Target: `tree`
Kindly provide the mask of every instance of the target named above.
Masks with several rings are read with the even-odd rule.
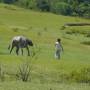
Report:
[[[10,4],[15,2],[15,0],[3,0],[4,3]]]
[[[41,0],[37,2],[37,7],[42,11],[50,11],[50,7],[48,3],[48,2],[45,1],[45,0]]]
[[[62,2],[58,3],[56,3],[55,7],[56,13],[59,13],[63,15],[71,15],[72,14],[72,10],[69,4]]]

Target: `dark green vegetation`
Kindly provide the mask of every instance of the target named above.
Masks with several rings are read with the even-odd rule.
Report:
[[[59,15],[48,13],[37,12],[16,7],[17,6],[7,5],[1,4],[0,7],[0,90],[61,90],[90,90],[90,85],[89,87],[90,81],[90,45],[85,43],[86,42],[90,43],[90,39],[89,35],[90,31],[90,26],[86,26],[80,27],[81,26],[73,27],[67,27],[63,30],[62,27],[65,23],[74,22],[90,23],[90,20],[80,18],[76,17],[71,17]],[[28,57],[25,49],[24,56],[20,55],[16,57],[15,50],[10,56],[8,49],[7,49],[13,36],[17,36],[15,35],[23,35],[31,39],[32,39],[35,44],[35,48],[30,48],[31,51],[34,52],[34,56]],[[62,43],[64,48],[64,52],[62,54],[61,60],[58,60],[54,59],[54,53],[55,49],[54,45],[56,40],[59,36],[62,40]]]
[[[90,18],[90,0],[0,0],[0,2],[6,3],[9,4],[14,4],[25,8],[37,10],[45,11],[52,12],[58,14],[67,15],[74,16],[78,16],[88,18]]]

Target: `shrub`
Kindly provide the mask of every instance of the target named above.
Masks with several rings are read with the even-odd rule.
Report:
[[[22,64],[19,68],[17,75],[17,78],[21,79],[22,81],[27,82],[31,75],[31,68],[28,63],[24,63],[26,64]]]
[[[71,74],[71,80],[81,83],[90,83],[90,68],[85,68],[81,69],[78,73],[77,71],[72,71]]]
[[[66,34],[79,34],[81,33],[77,30],[71,29],[73,30],[68,30],[67,29]]]
[[[15,32],[18,32],[19,28],[16,27],[14,28],[11,29]]]
[[[49,2],[47,2],[43,0],[39,1],[37,1],[37,7],[42,11],[50,11],[50,7],[48,3]]]
[[[0,80],[3,81],[5,80],[5,73],[2,67],[2,65],[0,65]]]
[[[67,15],[71,15],[72,14],[72,10],[69,4],[68,4],[64,2],[59,2],[55,4],[54,8],[56,13],[58,14]]]
[[[90,41],[85,41],[83,42],[80,43],[87,45],[90,45]]]
[[[90,33],[89,32],[86,36],[86,37],[90,37]]]

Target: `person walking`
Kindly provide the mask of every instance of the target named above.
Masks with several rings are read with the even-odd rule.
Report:
[[[61,51],[63,51],[63,47],[61,43],[61,39],[59,37],[55,43],[55,57],[56,59],[60,59],[61,57]]]

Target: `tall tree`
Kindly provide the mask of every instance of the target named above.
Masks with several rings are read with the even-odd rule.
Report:
[[[15,2],[15,0],[3,0],[4,3],[10,4]]]

